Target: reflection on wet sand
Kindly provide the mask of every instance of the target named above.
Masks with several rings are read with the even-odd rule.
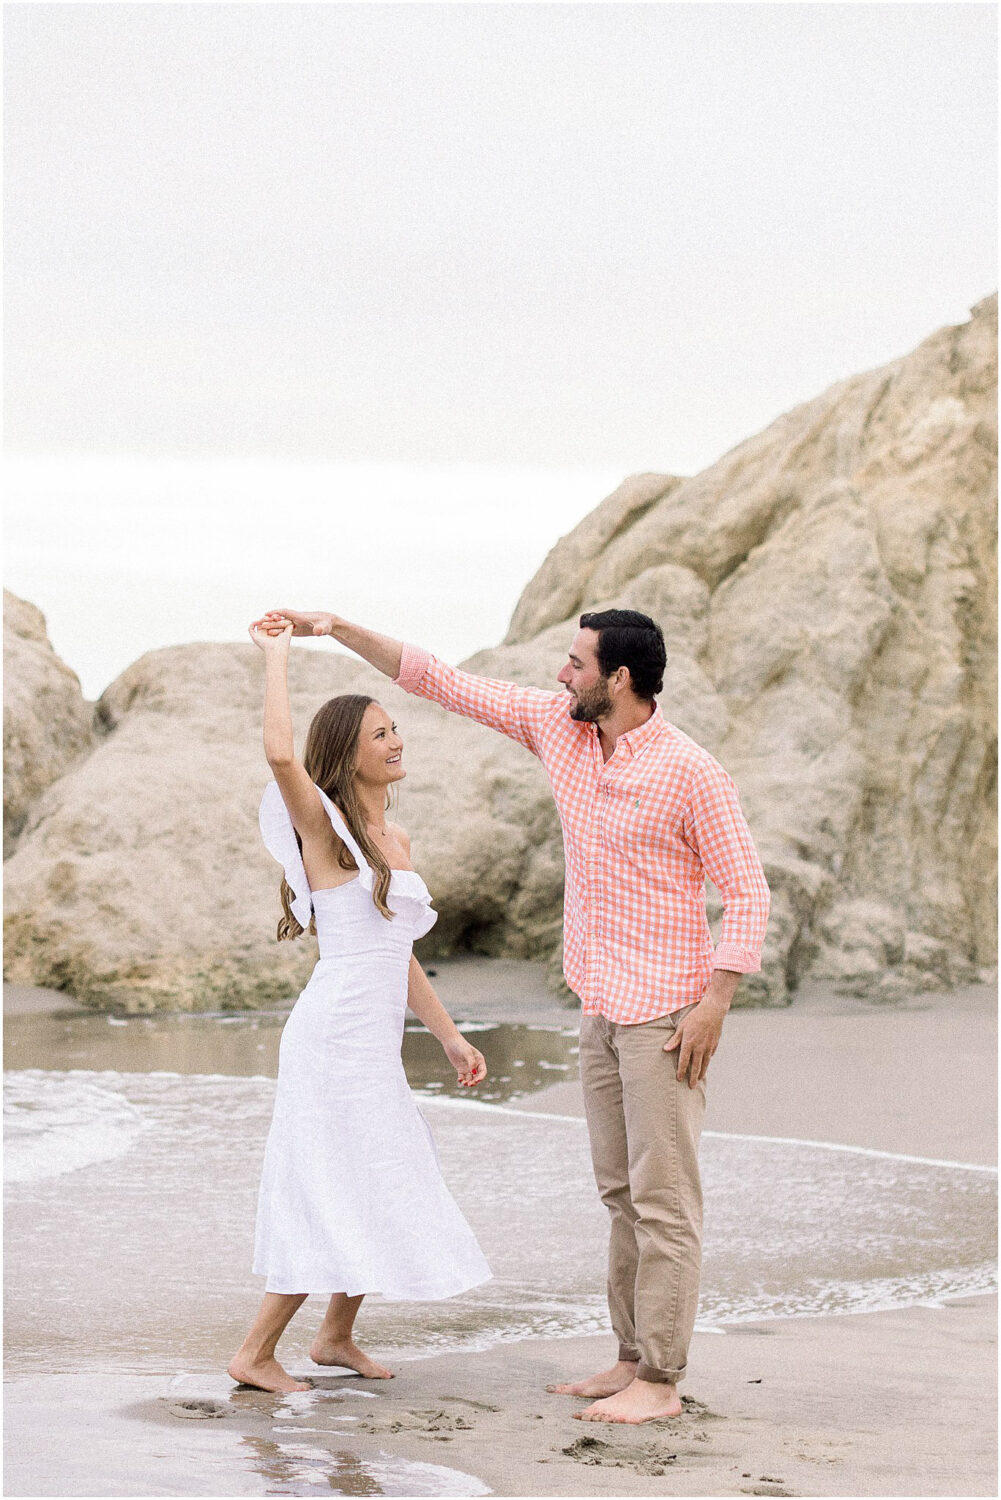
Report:
[[[267,1480],[269,1493],[295,1495],[333,1493],[352,1496],[383,1495],[387,1493],[358,1456],[348,1451],[330,1451],[300,1443],[281,1443],[251,1435],[244,1435],[243,1442],[251,1453],[253,1466]]]
[[[252,1466],[267,1483],[267,1494],[311,1495],[336,1494],[350,1496],[485,1496],[491,1494],[490,1488],[471,1475],[444,1466],[404,1459],[380,1450],[377,1455],[364,1457],[345,1449],[329,1449],[318,1444],[295,1441],[281,1441],[245,1434],[242,1441],[251,1454]]]

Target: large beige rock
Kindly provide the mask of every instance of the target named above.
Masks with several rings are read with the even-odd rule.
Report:
[[[33,807],[20,848],[7,865],[6,947],[8,979],[67,989],[86,1003],[135,1011],[157,1008],[232,1008],[264,1003],[296,992],[316,959],[315,938],[276,943],[281,871],[260,844],[256,811],[269,773],[262,751],[263,660],[253,644],[177,647],[144,655],[105,692],[97,708],[109,732],[89,757],[73,766]],[[325,699],[339,692],[370,692],[395,714],[405,738],[408,777],[400,789],[398,814],[412,833],[415,859],[435,895],[442,919],[422,951],[432,955],[478,939],[483,950],[525,955],[550,954],[559,940],[562,867],[555,811],[537,763],[517,747],[408,696],[353,658],[295,650],[289,676],[300,745],[310,717]]]
[[[4,589],[3,602],[4,630],[4,859],[14,850],[31,805],[77,756],[91,748],[94,741],[92,708],[84,700],[78,678],[56,655],[47,637],[44,615],[33,605]]]
[[[618,536],[627,531],[658,502],[684,482],[677,478],[647,473],[627,480],[556,545],[518,602],[505,643],[529,640],[550,624],[563,621],[582,608],[585,600],[595,596],[594,578],[601,575],[605,556]]]
[[[996,700],[995,695],[997,298],[978,304],[968,324],[943,329],[902,360],[844,382],[788,414],[691,481],[668,481],[661,497],[651,475],[635,481],[635,507],[629,508],[630,482],[613,496],[621,519],[597,560],[589,560],[581,607],[615,603],[645,609],[664,624],[669,654],[663,711],[719,757],[735,775],[772,884],[773,906],[763,977],[744,981],[742,994],[777,999],[806,974],[836,977],[860,990],[893,993],[889,970],[913,984],[955,982],[996,958]],[[565,597],[554,581],[580,551],[573,535],[558,544],[518,605],[502,663],[511,672],[528,628],[569,637],[574,621],[554,624]]]
[[[827,976],[875,997],[955,983],[994,960],[996,705],[994,696],[996,553],[996,298],[889,366],[848,380],[792,412],[691,480],[646,475],[625,484],[555,548],[520,600],[506,642],[466,664],[482,674],[553,687],[581,609],[614,603],[646,610],[664,625],[669,655],[662,703],[666,716],[714,752],[734,775],[774,891],[763,973],[744,979],[739,998],[781,1004],[805,975]],[[144,656],[110,688],[98,706],[108,735],[33,802],[17,852],[7,864],[7,959],[10,978],[71,989],[93,1004],[129,1007],[255,1005],[296,989],[316,955],[312,938],[276,945],[278,869],[259,845],[255,809],[268,774],[260,748],[262,662],[252,645],[182,647]],[[291,670],[299,739],[314,709],[335,691],[370,691],[396,715],[408,747],[399,811],[442,918],[422,948],[426,955],[458,948],[555,960],[559,950],[562,861],[558,820],[541,766],[506,739],[406,695],[352,658],[295,651]]]

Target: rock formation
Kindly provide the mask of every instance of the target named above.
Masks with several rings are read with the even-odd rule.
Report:
[[[885,993],[956,980],[995,958],[996,638],[996,456],[997,298],[974,307],[970,323],[941,330],[905,359],[842,383],[784,416],[692,480],[630,481],[556,547],[518,605],[502,656],[508,659],[581,608],[615,602],[645,610],[663,623],[671,657],[662,703],[666,714],[712,750],[735,774],[766,865],[774,896],[765,975],[741,986],[778,996],[809,972]],[[482,670],[501,667],[499,658],[481,656]]]
[[[963,981],[994,960],[996,742],[995,655],[996,298],[893,364],[848,380],[786,415],[691,480],[649,474],[628,481],[554,549],[519,601],[506,642],[466,663],[484,674],[552,687],[580,610],[614,603],[646,610],[663,624],[670,654],[662,703],[665,715],[715,753],[734,774],[774,892],[764,971],[741,984],[742,1000],[782,1003],[807,974],[880,996]],[[258,844],[255,809],[267,772],[260,749],[261,661],[252,645],[181,647],[144,656],[108,689],[97,708],[105,737],[35,799],[7,875],[9,976],[68,989],[94,1004],[129,1008],[256,1005],[294,990],[314,959],[313,940],[276,945],[278,870]],[[400,811],[441,915],[424,954],[460,947],[553,960],[558,952],[562,863],[558,823],[541,767],[513,743],[403,694],[350,657],[293,653],[293,705],[300,734],[318,703],[337,691],[370,691],[396,715],[408,745]]]
[[[7,978],[65,989],[90,1005],[136,1011],[160,1008],[233,1008],[264,1004],[296,992],[316,959],[315,938],[276,943],[281,870],[260,845],[256,810],[269,773],[262,751],[263,662],[259,650],[249,645],[189,645],[145,654],[112,684],[96,705],[104,734],[96,748],[34,803],[18,852],[5,865]],[[561,869],[558,822],[536,762],[523,750],[399,691],[375,672],[345,655],[294,651],[289,673],[299,744],[311,716],[326,698],[340,692],[371,692],[395,714],[405,736],[408,776],[399,793],[417,864],[435,894],[440,920],[426,953],[472,944],[505,954],[548,955],[559,942]]]
[[[85,702],[77,676],[55,655],[47,636],[44,616],[35,606],[4,589],[4,859],[14,850],[31,803],[64,772],[67,766],[94,743],[91,707]]]

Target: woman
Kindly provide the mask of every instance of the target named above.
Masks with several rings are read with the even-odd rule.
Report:
[[[407,1005],[440,1041],[463,1086],[475,1086],[487,1073],[482,1055],[460,1035],[412,954],[412,943],[436,921],[426,886],[410,864],[410,844],[403,830],[385,819],[389,787],[403,778],[402,742],[389,716],[374,700],[352,694],[326,702],[310,724],[302,761],[295,756],[287,679],[291,626],[259,621],[249,628],[266,661],[264,749],[275,778],[261,801],[261,828],[266,846],[285,868],[278,939],[297,937],[308,925],[319,937],[319,960],[283,1031],[273,1119],[266,1150],[258,1210],[254,1271],[267,1277],[265,1295],[255,1323],[228,1368],[233,1379],[277,1393],[310,1389],[288,1375],[274,1356],[278,1338],[310,1292],[331,1296],[310,1357],[318,1364],[350,1367],[367,1378],[392,1378],[354,1344],[351,1331],[364,1294],[381,1293],[392,1300],[434,1300],[452,1296],[490,1278],[489,1266],[441,1177],[431,1133],[410,1093],[399,1054]]]

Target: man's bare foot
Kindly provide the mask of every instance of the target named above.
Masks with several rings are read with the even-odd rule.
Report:
[[[327,1339],[322,1340],[318,1337],[310,1351],[310,1358],[316,1363],[321,1365],[346,1367],[354,1370],[365,1378],[374,1379],[393,1379],[393,1372],[377,1364],[366,1355],[349,1339],[336,1341]]]
[[[676,1417],[682,1414],[682,1405],[675,1385],[646,1381],[636,1377],[628,1387],[605,1399],[598,1400],[588,1407],[573,1414],[575,1419],[602,1422],[636,1424],[658,1419]]]
[[[549,1385],[545,1388],[550,1393],[564,1394],[594,1398],[608,1397],[615,1394],[629,1386],[635,1380],[638,1361],[619,1360],[611,1369],[594,1375],[578,1382]]]
[[[236,1355],[228,1368],[228,1373],[236,1382],[264,1390],[282,1394],[312,1390],[311,1384],[296,1380],[287,1373],[274,1357],[269,1359],[256,1361]]]

